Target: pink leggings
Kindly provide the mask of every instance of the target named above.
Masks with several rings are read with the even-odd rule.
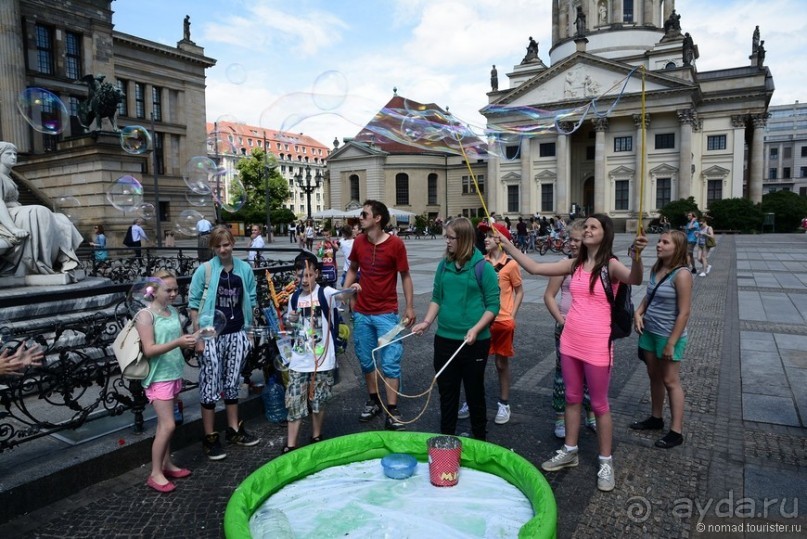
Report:
[[[610,366],[598,367],[585,362],[577,358],[561,354],[561,362],[562,374],[565,386],[565,396],[567,404],[581,404],[583,399],[583,386],[584,378],[587,383],[590,396],[592,409],[597,416],[610,412],[608,394],[610,379]]]

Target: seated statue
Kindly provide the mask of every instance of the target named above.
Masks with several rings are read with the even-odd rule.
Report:
[[[17,149],[15,145],[0,141],[0,227],[0,274],[13,274],[20,277],[30,274],[46,274],[67,273],[78,267],[78,258],[75,251],[83,241],[82,236],[65,215],[54,213],[44,206],[34,205],[23,206],[18,202],[19,194],[16,184],[11,177],[11,169],[17,164]]]

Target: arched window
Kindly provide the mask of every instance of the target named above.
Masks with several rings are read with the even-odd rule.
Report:
[[[396,205],[409,205],[409,179],[407,173],[398,173],[395,180],[396,184]]]

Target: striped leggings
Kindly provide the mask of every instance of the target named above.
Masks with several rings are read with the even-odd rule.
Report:
[[[244,330],[229,334],[221,335],[211,341],[206,342],[204,351],[200,363],[199,385],[200,395],[200,403],[205,404],[213,404],[223,397],[226,400],[234,400],[238,399],[241,381],[241,372],[247,357],[252,348],[250,342]]]

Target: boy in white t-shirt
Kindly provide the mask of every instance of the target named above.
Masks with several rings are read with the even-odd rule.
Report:
[[[289,301],[288,326],[292,330],[293,345],[288,374],[289,378],[285,399],[288,425],[287,444],[281,452],[286,453],[297,448],[297,440],[302,419],[309,415],[309,404],[312,415],[312,443],[321,441],[325,402],[331,399],[336,361],[335,345],[330,329],[333,309],[340,300],[336,293],[352,294],[355,290],[341,291],[329,286],[324,287],[324,295],[329,306],[320,305],[319,283],[320,267],[316,256],[311,253],[302,253],[295,260],[295,270],[298,276],[300,291],[294,311]]]

